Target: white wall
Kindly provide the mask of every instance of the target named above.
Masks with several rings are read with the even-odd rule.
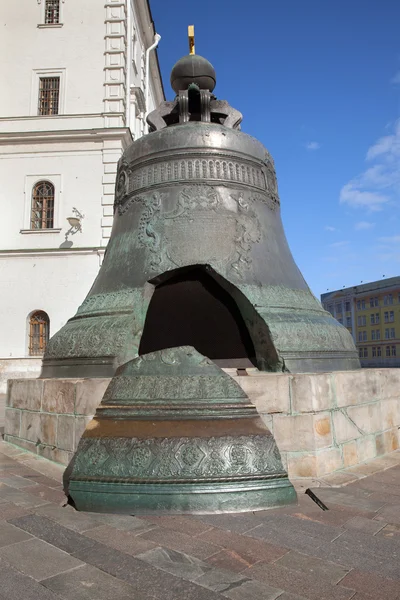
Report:
[[[62,27],[37,27],[44,22],[44,0],[19,0],[11,2],[1,2],[2,25],[0,48],[0,74],[3,82],[13,82],[7,88],[7,93],[0,94],[0,113],[3,117],[36,114],[37,98],[32,98],[34,70],[49,69],[66,69],[65,103],[63,113],[68,114],[99,113],[103,110],[104,54],[105,14],[104,3],[97,0],[68,0],[60,3]]]
[[[73,316],[87,294],[99,268],[100,255],[94,250],[89,252],[38,253],[24,254],[10,258],[8,255],[0,254],[0,278],[3,292],[1,301],[2,313],[0,345],[0,356],[6,358],[14,357],[18,358],[28,355],[28,325],[29,315],[36,310],[44,310],[50,316],[50,334],[53,334],[64,325],[69,318]]]
[[[102,147],[95,149],[96,144],[89,150],[82,144],[80,149],[70,149],[66,143],[64,150],[58,151],[50,147],[32,147],[24,147],[24,152],[0,154],[0,179],[2,183],[0,190],[0,214],[7,214],[7,219],[0,219],[0,249],[58,248],[65,240],[65,233],[70,227],[66,217],[73,216],[72,209],[74,207],[85,216],[82,222],[82,231],[68,237],[71,242],[77,247],[99,246],[101,237],[102,199],[102,178],[103,174]],[[51,181],[55,187],[55,205],[54,228],[60,230],[54,233],[43,230],[30,232],[30,222],[32,187],[37,181],[43,179]]]
[[[105,0],[61,0],[60,26],[43,26],[45,0],[18,0],[0,3],[2,27],[0,39],[0,78],[3,84],[0,104],[0,242],[0,393],[4,392],[9,374],[39,372],[38,358],[28,359],[28,317],[34,310],[43,310],[50,316],[50,335],[54,334],[74,314],[88,292],[98,271],[112,229],[115,179],[118,161],[124,149],[135,139],[144,133],[144,107],[131,92],[130,111],[126,107],[127,89],[140,88],[145,96],[145,51],[153,42],[154,32],[149,17],[147,0]],[[55,221],[53,231],[30,232],[31,197],[33,185],[40,179],[50,180],[55,185]],[[61,76],[59,114],[55,116],[37,116],[38,79],[41,74]],[[164,98],[160,76],[154,54],[151,58],[149,112]],[[74,207],[84,215],[81,232],[68,236],[69,247],[65,247],[65,235],[70,226],[67,220]],[[128,2],[131,8],[131,30],[127,31]],[[130,69],[124,69],[130,59]]]

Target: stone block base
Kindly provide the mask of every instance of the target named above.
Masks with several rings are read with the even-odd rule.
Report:
[[[260,415],[273,434],[290,478],[314,478],[332,474],[399,449],[400,403],[400,369],[367,369],[329,373],[303,374],[285,374],[261,373],[254,369],[248,369],[248,376],[238,376],[235,369],[225,369],[242,387],[256,406]],[[88,422],[92,417],[101,400],[110,379],[27,379],[10,381],[6,403],[5,440],[62,464],[68,463]]]
[[[96,409],[100,402],[110,379],[23,379],[9,381],[6,402],[4,440],[56,462],[67,465],[71,459],[88,422],[92,419]]]
[[[262,418],[273,434],[290,478],[309,478],[325,476],[368,461],[399,449],[400,403],[400,369],[366,369],[326,373],[304,374],[267,374],[248,369],[248,376],[238,377],[234,372],[230,373],[240,384],[255,404]]]

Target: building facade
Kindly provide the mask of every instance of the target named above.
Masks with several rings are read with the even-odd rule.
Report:
[[[149,68],[146,74],[146,52],[154,43],[155,30],[147,0],[20,0],[1,4],[2,32],[0,47],[0,72],[3,92],[0,98],[0,175],[2,183],[0,195],[1,214],[0,229],[0,392],[4,392],[9,377],[34,376],[40,372],[41,359],[48,337],[56,332],[75,312],[84,299],[99,269],[112,228],[115,178],[118,160],[126,147],[146,130],[145,115],[165,99],[156,51],[148,52]]]
[[[400,367],[400,276],[386,279],[326,293],[321,295],[321,301],[324,307],[328,311],[343,325],[351,332],[359,352],[362,367]]]

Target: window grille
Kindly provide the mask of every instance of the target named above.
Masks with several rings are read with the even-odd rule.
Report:
[[[32,196],[31,229],[51,229],[54,225],[54,196],[55,196],[53,184],[47,181],[40,181],[34,186]]]
[[[38,112],[39,115],[58,115],[59,109],[59,99],[60,81],[60,77],[40,77],[39,82],[39,89]]]
[[[42,311],[37,311],[31,315],[29,326],[29,355],[34,356],[42,355],[45,351],[49,336],[50,321],[48,315]]]
[[[46,0],[45,5],[45,24],[55,24],[59,23],[60,13],[60,0]]]

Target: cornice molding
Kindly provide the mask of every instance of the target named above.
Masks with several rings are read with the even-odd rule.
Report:
[[[84,142],[91,141],[120,140],[124,149],[132,143],[133,139],[129,128],[122,127],[120,128],[84,129],[76,130],[35,131],[27,132],[12,132],[0,133],[0,145],[13,144],[42,143],[76,142],[79,141]]]
[[[65,256],[82,255],[104,255],[106,248],[99,246],[94,247],[72,248],[65,249],[61,248],[57,248],[19,249],[10,249],[0,250],[0,259],[14,257],[18,258],[61,255]]]

